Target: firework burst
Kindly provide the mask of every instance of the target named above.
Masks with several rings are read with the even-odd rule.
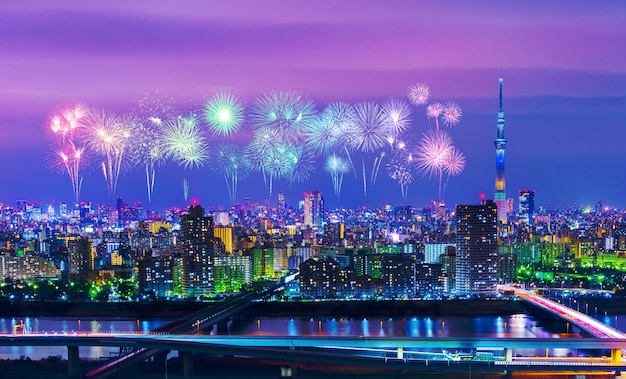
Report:
[[[107,185],[107,192],[110,197],[115,194],[120,174],[127,164],[126,158],[132,155],[127,155],[127,151],[136,137],[138,119],[134,116],[127,116],[121,118],[110,112],[99,110],[93,110],[90,114],[87,130],[86,141],[91,151],[101,158],[101,165],[104,178]]]
[[[395,99],[391,99],[386,101],[382,108],[382,111],[385,117],[385,124],[388,131],[386,139],[390,146],[393,147],[396,140],[399,136],[407,130],[410,125],[410,117],[411,113],[409,105],[406,101]]]
[[[198,168],[202,166],[206,163],[208,156],[208,146],[206,140],[202,135],[195,116],[185,117],[180,116],[173,120],[168,121],[164,125],[162,144],[165,155],[173,160],[185,169],[194,167]]]
[[[206,103],[203,108],[204,120],[208,126],[210,131],[215,135],[223,137],[231,136],[238,131],[244,120],[244,107],[243,103],[238,96],[228,92],[218,92],[211,97]]]
[[[221,144],[212,148],[210,152],[210,159],[209,164],[211,170],[224,176],[231,203],[235,202],[239,180],[245,178],[248,173],[247,166],[244,161],[245,159],[241,147],[234,145],[225,145]]]
[[[443,107],[441,115],[443,120],[444,124],[449,127],[454,126],[460,123],[462,115],[462,111],[459,105],[453,102],[447,102]]]
[[[418,83],[413,85],[408,88],[407,93],[409,99],[414,105],[419,106],[425,105],[428,101],[430,96],[430,89],[426,84],[422,83]]]
[[[387,127],[385,123],[385,115],[377,104],[372,102],[363,102],[355,105],[354,108],[353,122],[352,126],[347,132],[348,141],[354,149],[364,153],[374,152],[384,146],[387,141]],[[367,183],[365,158],[362,159],[362,173],[364,194],[367,195]],[[380,159],[383,157],[376,157],[372,170],[371,179],[373,184],[377,175],[377,169],[380,165]]]
[[[387,173],[390,178],[397,181],[400,186],[403,199],[406,199],[408,191],[408,185],[413,181],[413,177],[410,171],[409,166],[405,160],[395,158],[390,160],[386,167]]]
[[[350,172],[350,168],[348,163],[343,157],[333,154],[328,156],[325,163],[325,170],[330,173],[333,184],[334,191],[337,198],[339,198],[342,186],[343,178],[344,173]]]
[[[52,137],[51,143],[51,147],[54,152],[54,156],[52,159],[52,166],[60,168],[67,173],[71,183],[74,196],[75,204],[78,204],[82,183],[82,178],[81,169],[85,160],[85,146],[80,140],[81,135],[84,131],[89,113],[89,108],[85,105],[81,103],[77,103],[65,107],[50,116],[47,129]]]
[[[283,142],[296,143],[301,142],[306,125],[310,122],[312,117],[315,113],[315,107],[313,102],[299,93],[294,91],[280,92],[273,91],[262,96],[257,102],[251,113],[252,126],[257,129],[270,127],[278,131]]]

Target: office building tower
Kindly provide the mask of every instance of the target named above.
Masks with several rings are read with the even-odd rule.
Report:
[[[534,210],[535,204],[535,190],[530,190],[527,189],[519,191],[518,204],[518,216],[524,221],[529,224],[533,223]]]
[[[506,201],[505,176],[505,150],[507,142],[504,136],[505,121],[502,103],[502,92],[503,80],[501,77],[499,80],[500,89],[499,106],[497,122],[497,136],[494,141],[496,152],[496,169],[495,192],[494,200],[497,207],[497,220],[499,225],[507,224]]]
[[[486,295],[496,293],[498,256],[497,227],[497,213],[499,209],[493,201],[488,201],[479,205],[457,205],[456,210],[457,219],[456,224],[456,291],[458,295],[466,297]]]
[[[324,222],[324,199],[321,192],[317,190],[310,192],[305,192],[304,195],[303,211],[304,217],[304,224],[307,226],[321,226]]]
[[[212,217],[204,215],[204,209],[200,206],[190,206],[188,212],[180,216],[181,224],[180,242],[179,246],[182,258],[181,275],[182,292],[184,296],[191,297],[207,296],[214,291],[214,225]]]

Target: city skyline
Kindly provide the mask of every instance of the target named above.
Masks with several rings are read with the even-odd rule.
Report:
[[[445,199],[449,205],[478,203],[479,194],[493,195],[494,170],[492,145],[498,110],[497,79],[503,77],[506,82],[504,105],[507,118],[507,189],[510,197],[525,188],[535,189],[537,205],[593,204],[598,199],[611,206],[625,208],[625,175],[618,136],[626,114],[626,53],[615,47],[626,43],[623,21],[626,7],[615,0],[592,6],[582,2],[507,4],[489,1],[470,5],[456,0],[426,6],[402,1],[389,8],[374,2],[295,4],[277,1],[258,8],[245,1],[225,4],[189,3],[186,8],[174,9],[165,3],[93,4],[66,2],[0,5],[7,22],[0,26],[0,44],[7,58],[0,63],[5,83],[0,90],[0,166],[5,185],[0,190],[0,202],[11,205],[18,199],[43,202],[72,202],[72,189],[66,177],[51,172],[44,159],[49,150],[44,131],[49,114],[71,101],[82,101],[92,107],[125,113],[142,93],[160,89],[179,99],[181,103],[198,103],[219,88],[228,88],[240,94],[249,110],[257,98],[270,91],[298,91],[315,101],[317,112],[333,101],[382,103],[389,98],[406,98],[407,87],[419,82],[429,84],[433,100],[457,102],[463,110],[463,122],[448,131],[467,160],[465,171],[450,180]],[[282,190],[288,203],[294,207],[310,190],[321,190],[329,207],[379,206],[388,203],[422,206],[437,198],[437,179],[415,173],[404,200],[397,182],[382,176],[364,197],[359,180],[346,174],[339,199],[333,195],[333,183],[319,158],[312,179],[302,183],[277,182],[270,202],[275,206],[278,192]],[[205,206],[231,205],[222,177],[205,169],[183,172],[171,162],[157,174],[153,203],[154,208],[189,205],[182,195],[182,179],[189,179],[189,194]],[[84,178],[81,200],[113,203],[116,196],[148,205],[143,176],[139,169],[120,176],[117,194],[107,198],[107,186],[97,168],[92,168]],[[245,196],[262,203],[267,195],[261,176],[256,174],[241,182],[236,201],[242,202]],[[417,138],[430,129],[424,108],[412,107],[412,122]]]

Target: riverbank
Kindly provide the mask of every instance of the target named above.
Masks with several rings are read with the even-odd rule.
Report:
[[[404,316],[427,315],[431,316],[446,315],[454,316],[461,315],[471,316],[478,315],[506,315],[530,312],[522,301],[470,299],[471,300],[390,300],[368,301],[261,302],[252,303],[244,312],[258,317],[311,316],[342,316],[346,317],[371,316]],[[180,318],[210,306],[211,302],[177,301],[132,302],[107,303],[85,302],[20,302],[0,301],[0,317],[75,317],[149,319],[154,318]],[[587,311],[591,315],[606,315],[623,314],[626,307],[626,299],[619,298],[581,297],[577,299],[581,311]],[[576,309],[575,302],[571,305]]]
[[[341,316],[347,317],[370,316],[384,316],[389,317],[427,315],[433,316],[444,315],[505,315],[526,312],[521,302],[510,300],[456,300],[434,301],[427,300],[407,301],[334,301],[308,302],[253,302],[242,314],[264,317]],[[151,318],[177,318],[185,316],[211,305],[211,303],[201,302],[170,301],[166,302],[91,303],[53,302],[0,302],[0,317],[61,317],[128,318],[146,319]]]

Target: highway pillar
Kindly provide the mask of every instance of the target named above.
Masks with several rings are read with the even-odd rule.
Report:
[[[620,349],[612,349],[611,352],[611,363],[615,365],[620,364],[622,359],[622,350]]]
[[[292,378],[296,377],[298,369],[297,361],[296,359],[292,359],[290,363],[291,376]],[[295,350],[295,346],[290,346],[290,350]]]
[[[79,347],[77,346],[67,346],[68,352],[68,373],[70,377],[80,377],[80,368]]]
[[[504,357],[506,362],[512,361],[513,356],[511,348],[505,348],[504,351]]]
[[[193,373],[193,353],[188,351],[179,351],[179,356],[182,357],[183,369],[183,376],[185,379],[190,378]]]
[[[403,350],[403,348],[402,347],[398,347],[397,350],[397,359],[404,359]]]

